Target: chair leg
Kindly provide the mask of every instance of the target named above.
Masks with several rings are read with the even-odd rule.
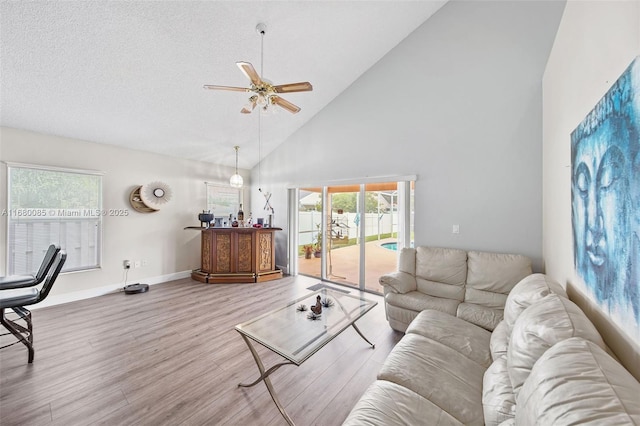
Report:
[[[31,312],[27,309],[23,307],[13,307],[14,312],[20,316],[20,318],[24,320],[27,325],[27,338],[29,345],[27,346],[28,350],[28,362],[32,364],[34,357],[33,336],[33,332]]]
[[[32,364],[34,357],[33,338],[31,312],[27,309],[23,307],[16,307],[12,310],[19,316],[19,318],[25,321],[27,328],[6,317],[5,308],[1,309],[0,323],[20,341],[28,348],[28,362]]]

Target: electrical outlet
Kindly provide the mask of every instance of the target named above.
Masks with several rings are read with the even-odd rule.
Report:
[[[456,224],[452,226],[452,233],[455,234],[459,234],[460,232],[460,230],[459,225]]]
[[[140,260],[136,260],[135,262],[134,260],[134,268],[140,268],[141,266],[141,262]]]
[[[142,260],[142,267],[144,267],[148,266],[148,261],[146,260]]]
[[[130,269],[131,267],[131,261],[129,260],[124,260],[123,263],[123,268],[126,269]]]

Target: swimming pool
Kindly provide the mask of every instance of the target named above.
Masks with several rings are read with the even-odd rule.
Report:
[[[381,246],[386,249],[394,251],[397,251],[397,242],[388,242],[386,243],[382,243]],[[410,246],[413,247],[413,242],[411,242]]]

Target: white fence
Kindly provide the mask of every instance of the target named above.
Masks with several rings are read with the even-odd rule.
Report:
[[[63,271],[100,267],[100,218],[84,217],[70,219],[61,220],[32,218],[10,222],[8,237],[10,241],[9,247],[7,268],[9,274],[27,274],[37,271],[49,245],[53,243],[59,244],[67,253],[68,257],[65,263]]]
[[[389,213],[365,213],[365,236],[370,236],[394,233],[398,233],[397,215]],[[360,215],[356,213],[345,213],[332,215],[331,233],[334,238],[339,235],[344,238],[355,239],[359,237],[360,233],[360,226],[362,222]],[[303,212],[299,212],[299,244],[303,245],[316,243],[318,231],[322,221],[322,213],[315,211],[307,211]]]

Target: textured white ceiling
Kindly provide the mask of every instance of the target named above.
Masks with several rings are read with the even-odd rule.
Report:
[[[246,79],[236,66],[235,61],[250,61],[260,72],[260,35],[255,31],[256,23],[264,22],[268,27],[264,42],[264,77],[276,84],[304,81],[312,82],[315,91],[289,94],[283,97],[301,107],[302,111],[295,116],[282,109],[275,116],[262,116],[262,156],[266,155],[330,102],[369,68],[441,7],[447,1],[38,1],[20,2],[3,0],[0,4],[0,125],[233,166],[234,160],[233,145],[240,145],[240,168],[250,168],[258,162],[258,114],[239,114],[248,96],[243,93],[204,90],[203,83],[247,87]]]

